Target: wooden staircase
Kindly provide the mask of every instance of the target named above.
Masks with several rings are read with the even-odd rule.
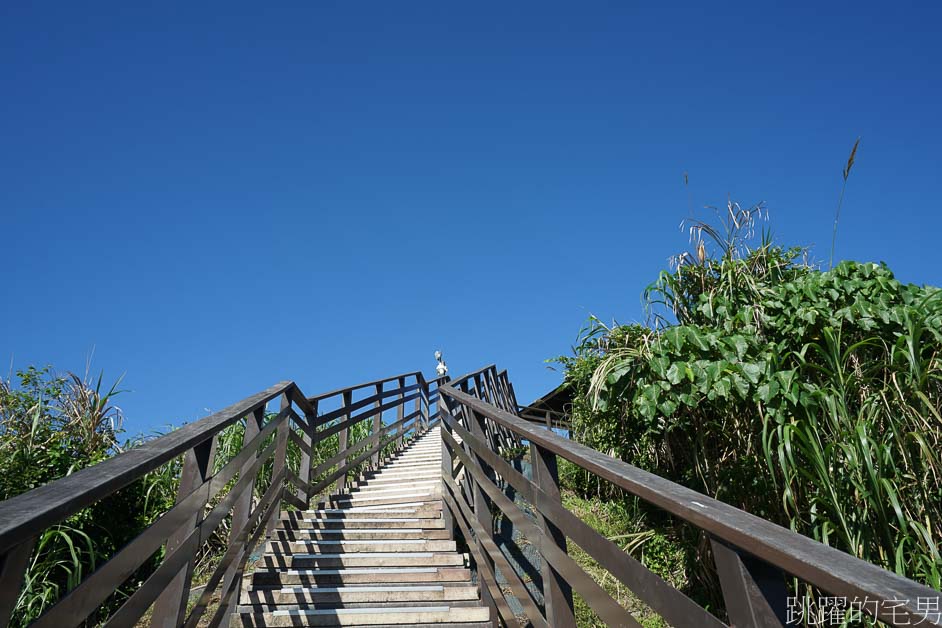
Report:
[[[345,491],[315,505],[311,510],[282,513],[280,523],[255,571],[245,575],[237,612],[231,616],[230,626],[417,626],[432,625],[459,628],[474,628],[494,625],[488,608],[481,603],[478,587],[472,583],[465,556],[457,552],[455,542],[442,523],[441,478],[442,451],[440,428],[435,426],[377,470],[368,474]]]

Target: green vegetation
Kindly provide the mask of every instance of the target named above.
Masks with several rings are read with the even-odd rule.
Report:
[[[18,373],[18,385],[0,380],[0,500],[4,500],[103,460],[121,451],[118,438],[121,432],[121,413],[112,403],[119,384],[105,390],[100,376],[96,382],[70,374],[66,377],[57,376],[48,368],[31,367]],[[174,488],[166,485],[166,478],[177,474],[173,469],[163,469],[163,475],[152,474],[41,533],[30,561],[23,590],[17,603],[12,626],[26,625],[142,530],[174,502]],[[156,566],[158,557],[152,557],[103,608],[113,610]]]
[[[572,355],[559,358],[574,394],[573,437],[585,444],[937,589],[942,585],[938,522],[942,520],[942,413],[942,290],[900,283],[884,264],[844,262],[825,272],[807,263],[804,249],[779,247],[766,232],[754,233],[765,213],[761,205],[746,210],[731,202],[716,226],[696,221],[690,224],[694,252],[679,255],[646,291],[649,325],[605,325],[593,318],[583,331]],[[674,564],[668,571],[684,575],[681,589],[711,609],[722,605],[705,539],[696,531],[651,508],[638,505],[653,539],[661,539],[667,553],[652,551],[648,540],[629,548],[653,567],[661,561]],[[624,499],[622,495],[570,465],[562,467],[566,484],[584,497]]]
[[[638,554],[648,567],[671,585],[679,588],[687,581],[682,558],[683,547],[645,526],[645,516],[636,500],[618,501],[605,501],[585,499],[568,490],[562,493],[563,505],[591,527],[629,552]],[[568,554],[622,606],[629,610],[644,628],[661,628],[667,625],[659,616],[636,597],[632,592],[574,543],[568,543]],[[576,622],[579,627],[605,628],[605,623],[600,620],[581,596],[574,592]]]

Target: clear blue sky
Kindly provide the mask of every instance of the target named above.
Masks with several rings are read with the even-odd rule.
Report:
[[[567,351],[589,313],[626,322],[643,318],[639,295],[671,255],[688,244],[677,226],[693,206],[767,201],[776,235],[786,243],[813,245],[818,258],[827,260],[841,171],[855,137],[863,138],[845,200],[837,247],[839,258],[885,261],[907,282],[942,284],[938,254],[942,91],[941,4],[827,3],[721,6],[713,2],[651,9],[624,3],[301,2],[274,8],[238,3],[111,3],[5,3],[0,8],[0,262],[3,268],[0,349],[3,370],[41,363],[79,372],[94,347],[94,366],[112,379],[126,372],[120,403],[131,433],[196,419],[282,379],[295,379],[307,393],[416,368],[433,369],[432,351],[441,347],[454,374],[494,362],[509,369],[521,400],[531,400],[560,381],[542,360]]]

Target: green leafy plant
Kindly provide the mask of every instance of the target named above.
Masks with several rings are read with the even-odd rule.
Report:
[[[884,264],[844,262],[825,272],[808,265],[804,249],[779,247],[760,223],[767,218],[761,204],[745,210],[730,202],[716,225],[690,222],[693,251],[679,255],[645,292],[651,318],[648,325],[606,325],[592,318],[571,355],[559,358],[573,392],[573,436],[588,445],[935,588],[942,586],[938,522],[942,518],[942,486],[939,453],[942,449],[942,293],[937,288],[901,284]],[[690,589],[720,605],[704,542],[688,531],[685,543],[698,549],[688,566]],[[584,495],[618,497],[618,492],[576,470],[563,477]],[[649,521],[659,532],[678,523],[652,512]]]

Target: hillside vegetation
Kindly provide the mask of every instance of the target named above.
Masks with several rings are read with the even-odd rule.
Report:
[[[649,324],[607,325],[592,318],[571,355],[558,358],[574,394],[573,437],[585,444],[937,589],[942,585],[938,524],[942,519],[942,413],[942,293],[937,288],[902,284],[884,264],[845,261],[826,271],[806,263],[803,249],[782,247],[757,228],[764,217],[761,205],[746,210],[731,202],[716,225],[690,222],[693,251],[679,256],[645,291]],[[573,467],[565,467],[565,482],[583,496],[623,500],[633,514],[628,547],[704,604],[714,608],[722,605],[706,540],[697,531],[598,482]]]

